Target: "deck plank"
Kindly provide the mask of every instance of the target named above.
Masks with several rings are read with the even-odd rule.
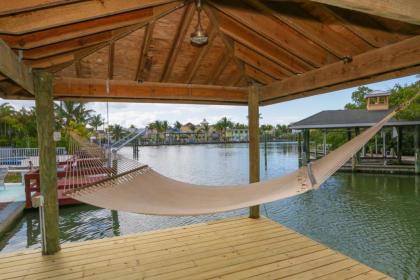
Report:
[[[132,234],[124,236],[64,244],[61,252],[52,256],[42,256],[39,250],[30,250],[8,254],[0,254],[0,279],[33,279],[53,279],[68,280],[79,279],[94,280],[143,279],[147,280],[184,279],[289,279],[390,279],[388,276],[356,261],[332,250],[323,245],[268,219],[251,219],[240,217],[143,233]]]

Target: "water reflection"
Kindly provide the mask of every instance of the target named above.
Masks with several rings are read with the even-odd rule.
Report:
[[[360,261],[400,279],[420,279],[420,177],[410,176],[391,176],[343,173],[334,175],[317,191],[308,193],[295,197],[267,204],[265,208],[269,217]],[[194,183],[219,185],[245,183],[248,179],[248,152],[246,144],[232,145],[150,147],[140,149],[139,158],[160,172],[174,178]],[[241,210],[220,214],[192,217],[170,217],[150,216],[106,210],[85,205],[81,206],[60,208],[61,241],[66,242],[101,238],[182,225],[246,214],[248,210]],[[262,159],[261,178],[266,179],[293,171],[298,168],[296,144],[288,143],[267,143],[267,170],[264,169],[264,163]],[[0,248],[4,253],[25,248],[40,248],[38,217],[37,212],[29,212],[14,230],[0,242]],[[126,149],[125,153],[131,156],[132,150]]]

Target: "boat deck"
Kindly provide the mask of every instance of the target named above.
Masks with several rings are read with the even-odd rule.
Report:
[[[64,244],[61,252],[51,256],[42,256],[39,250],[29,250],[18,253],[0,255],[0,279],[58,279],[62,280],[77,279],[113,279],[225,279],[376,279],[391,279],[386,275],[356,261],[275,222],[265,218],[256,220],[247,218],[235,218],[155,231],[97,240]]]

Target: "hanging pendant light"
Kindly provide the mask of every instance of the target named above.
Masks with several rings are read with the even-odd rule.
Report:
[[[208,35],[201,25],[201,10],[202,6],[201,5],[201,0],[197,0],[196,4],[198,15],[198,23],[196,29],[192,34],[191,32],[191,42],[192,44],[200,46],[208,43]]]

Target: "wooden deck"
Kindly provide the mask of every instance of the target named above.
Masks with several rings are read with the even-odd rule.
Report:
[[[151,279],[312,279],[390,279],[389,277],[291,230],[268,219],[255,220],[246,218],[236,218],[181,227],[98,240],[65,244],[61,252],[53,256],[41,256],[40,250],[30,250],[18,253],[0,255],[0,279],[58,279],[62,280],[75,279]]]

